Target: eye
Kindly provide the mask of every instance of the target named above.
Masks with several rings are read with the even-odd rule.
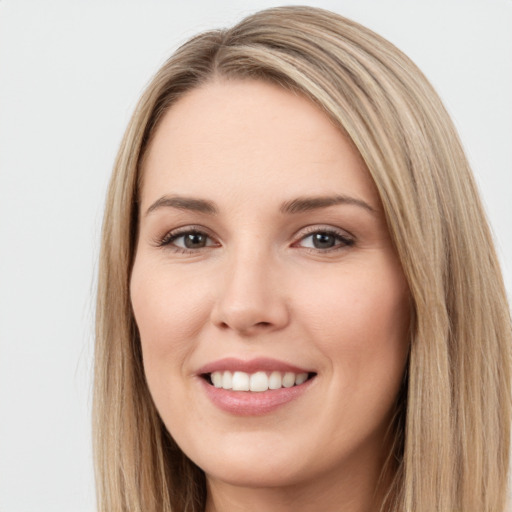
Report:
[[[351,246],[354,244],[354,240],[346,235],[340,233],[336,231],[323,229],[321,230],[317,230],[302,237],[295,245],[301,247],[317,250],[324,251],[340,249],[347,246]]]
[[[186,252],[197,250],[218,245],[209,235],[204,232],[194,229],[185,231],[175,232],[168,233],[159,243],[160,246],[169,246],[179,251]]]

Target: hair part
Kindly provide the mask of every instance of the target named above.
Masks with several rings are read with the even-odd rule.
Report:
[[[504,511],[509,463],[510,418],[510,315],[492,238],[471,172],[455,129],[438,96],[418,68],[393,45],[371,31],[334,13],[310,7],[279,7],[251,15],[229,30],[213,30],[197,36],[181,46],[156,74],[138,104],[121,143],[107,197],[100,260],[97,308],[94,405],[94,448],[99,512],[203,512],[206,494],[204,474],[179,449],[161,422],[145,382],[139,338],[131,307],[129,285],[136,244],[143,159],[163,115],[186,93],[213,80],[250,79],[269,81],[314,101],[351,141],[364,160],[379,192],[388,226],[411,292],[413,313],[408,370],[391,430],[393,447],[384,470],[393,475],[382,510],[493,512]]]

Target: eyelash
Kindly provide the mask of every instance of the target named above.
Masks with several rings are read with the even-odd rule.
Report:
[[[342,250],[355,244],[355,239],[343,231],[337,230],[331,227],[316,227],[306,228],[306,232],[302,234],[298,241],[293,244],[294,247],[299,243],[316,234],[334,236],[336,245],[333,247],[322,249],[311,247],[303,247],[307,250],[316,253],[328,253]]]
[[[177,240],[187,235],[201,235],[206,237],[211,240],[213,239],[203,228],[189,227],[169,232],[161,239],[157,241],[157,246],[160,247],[172,249],[175,252],[183,254],[191,254],[196,253],[198,250],[213,246],[207,246],[197,249],[189,249],[172,244]]]
[[[310,230],[302,234],[298,241],[293,243],[291,247],[299,247],[299,243],[316,234],[333,236],[336,240],[336,246],[322,249],[311,247],[302,247],[307,250],[316,253],[327,253],[342,250],[355,244],[355,240],[350,236],[342,232],[332,228],[311,227]],[[188,227],[178,230],[169,232],[163,238],[158,240],[156,244],[159,247],[172,249],[174,252],[182,254],[193,254],[200,250],[215,246],[217,244],[206,245],[202,247],[194,249],[181,247],[172,244],[177,240],[187,235],[199,235],[204,236],[213,241],[213,238],[202,228]]]

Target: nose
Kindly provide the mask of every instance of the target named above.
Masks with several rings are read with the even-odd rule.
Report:
[[[217,297],[211,313],[211,322],[222,330],[231,330],[246,337],[278,330],[284,328],[289,322],[289,308],[280,268],[272,259],[271,255],[248,250],[243,253],[238,253],[224,262],[225,269],[221,277]]]

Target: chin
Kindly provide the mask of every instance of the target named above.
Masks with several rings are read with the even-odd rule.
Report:
[[[304,454],[295,447],[286,445],[282,440],[271,442],[268,435],[256,440],[253,436],[243,436],[247,439],[241,443],[231,439],[226,440],[226,447],[217,447],[216,451],[205,447],[201,452],[189,453],[189,457],[203,470],[208,478],[221,481],[234,486],[247,487],[284,487],[296,484],[308,476],[308,468]]]
[[[205,473],[208,479],[216,480],[236,487],[259,488],[288,487],[296,485],[307,478],[303,470],[298,470],[298,468],[291,468],[291,463],[287,464],[273,463],[250,462],[244,461],[244,464],[223,464],[219,467],[205,468]]]

